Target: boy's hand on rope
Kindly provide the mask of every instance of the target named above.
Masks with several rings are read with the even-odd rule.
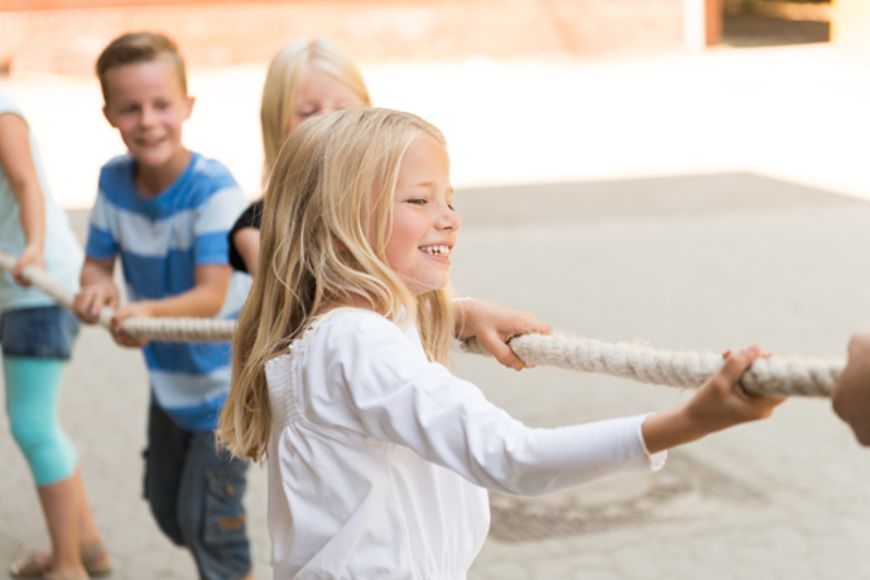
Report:
[[[119,297],[117,289],[113,282],[104,282],[83,286],[78,294],[74,297],[73,304],[73,310],[80,320],[88,324],[93,324],[98,322],[100,313],[103,308],[108,308],[113,309],[118,305]]]
[[[671,411],[649,416],[642,426],[643,439],[649,452],[654,453],[701,438],[714,432],[742,423],[769,417],[775,408],[787,398],[779,395],[761,396],[748,394],[740,384],[741,378],[757,358],[770,356],[754,345],[739,351],[726,351],[723,355],[725,361],[718,372],[704,383],[686,405]]]
[[[45,270],[44,252],[43,248],[33,245],[28,245],[20,255],[13,268],[12,273],[17,283],[22,286],[31,286],[30,282],[23,277],[24,268],[33,267]]]
[[[509,341],[516,336],[532,333],[549,335],[552,328],[530,313],[512,309],[489,301],[468,298],[454,301],[454,312],[457,323],[456,337],[460,340],[467,340],[473,336],[480,345],[506,367],[519,371],[534,366],[525,364],[508,346]]]
[[[140,301],[127,304],[117,309],[112,317],[109,329],[113,338],[118,345],[131,348],[141,348],[147,344],[147,340],[133,338],[122,330],[122,324],[127,318],[136,317],[151,317],[153,313],[150,302],[146,301]]]

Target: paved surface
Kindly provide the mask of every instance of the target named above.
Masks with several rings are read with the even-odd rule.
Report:
[[[464,226],[454,280],[463,293],[490,298],[531,310],[561,329],[611,340],[640,338],[662,348],[716,350],[757,341],[775,353],[842,356],[849,333],[870,321],[869,204],[859,198],[870,190],[866,166],[870,125],[866,104],[870,86],[864,66],[839,60],[826,46],[615,62],[465,63],[368,69],[378,100],[414,109],[444,125],[451,142]],[[791,400],[769,421],[733,430],[673,452],[669,467],[654,475],[619,477],[535,499],[493,496],[493,532],[470,574],[475,579],[583,578],[615,580],[773,579],[816,580],[870,577],[870,459],[822,400]],[[79,451],[98,520],[116,560],[115,578],[193,578],[187,556],[162,539],[139,496],[146,402],[145,373],[138,352],[120,350],[98,329],[85,329],[78,342],[63,394],[62,417]],[[531,425],[549,426],[667,408],[687,398],[686,392],[543,368],[514,374],[483,358],[459,357],[456,372],[484,386],[488,396]],[[33,113],[43,146],[50,149],[55,190],[68,206],[85,205],[97,164],[117,145],[101,132],[92,89],[73,82],[38,79],[8,87]],[[0,563],[47,541],[26,467],[8,437],[0,440],[5,475],[0,481]],[[257,163],[255,131],[239,119],[220,117],[219,99],[206,94],[189,131],[191,139],[231,165],[254,195]],[[226,88],[225,97],[255,118],[258,72],[236,69],[195,78],[200,88]],[[259,576],[269,576],[264,472],[253,468],[247,497]],[[61,160],[56,147],[90,134],[90,145]],[[427,94],[426,83],[448,83],[468,92]],[[62,113],[50,105],[61,88],[69,106]],[[71,212],[79,233],[84,232],[84,211]],[[529,79],[530,87],[516,87],[516,79]],[[217,130],[239,138],[218,140]]]

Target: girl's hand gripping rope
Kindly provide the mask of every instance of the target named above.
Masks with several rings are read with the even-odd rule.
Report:
[[[29,286],[32,284],[23,276],[24,268],[33,267],[45,270],[44,251],[42,247],[34,244],[26,246],[12,269],[12,273],[17,283],[22,286]]]
[[[456,320],[456,338],[463,341],[474,337],[479,344],[502,364],[517,371],[535,366],[524,363],[508,346],[509,341],[516,336],[531,333],[549,335],[552,328],[530,313],[512,309],[486,300],[465,298],[454,301],[454,313]]]
[[[782,395],[765,396],[749,395],[740,384],[741,378],[757,358],[769,356],[755,345],[739,351],[726,351],[723,355],[725,362],[717,373],[702,385],[688,403],[674,410],[650,416],[644,423],[642,429],[648,452],[653,453],[695,440],[717,431],[746,422],[769,417],[775,408],[786,399]]]

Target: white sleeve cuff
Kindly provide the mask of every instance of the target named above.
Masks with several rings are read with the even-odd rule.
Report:
[[[667,449],[653,454],[649,452],[644,439],[642,431],[642,426],[646,419],[654,413],[647,413],[637,425],[637,435],[644,452],[646,455],[650,471],[657,471],[663,468],[667,462],[668,454]]]

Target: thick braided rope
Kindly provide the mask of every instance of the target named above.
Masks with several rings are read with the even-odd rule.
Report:
[[[586,372],[602,373],[647,383],[686,388],[698,387],[718,370],[722,363],[722,357],[712,353],[674,352],[654,349],[645,345],[605,342],[593,339],[556,334],[550,335],[530,334],[511,339],[510,348],[527,364],[558,367]],[[829,396],[843,365],[841,361],[787,357],[756,360],[741,382],[748,392],[759,394],[780,394],[822,397]],[[235,321],[197,318],[131,318],[124,321],[122,329],[134,338],[170,341],[225,341],[231,339]],[[36,268],[26,268],[23,276],[62,305],[71,308],[74,294],[60,285],[43,270]],[[15,263],[14,257],[0,251],[0,268],[11,270]],[[112,315],[111,309],[104,308],[98,322],[108,328]],[[468,351],[479,354],[488,354],[472,340],[468,345]]]
[[[722,366],[722,356],[713,353],[677,352],[654,349],[642,344],[610,343],[588,338],[569,336],[555,333],[551,335],[530,334],[516,337],[510,341],[510,348],[527,364],[550,366],[627,378],[645,383],[680,387],[697,388]],[[747,391],[754,394],[778,394],[823,397],[829,397],[843,365],[841,361],[774,356],[769,359],[757,359],[740,381]],[[482,349],[475,343],[471,343],[468,350],[479,353]]]
[[[230,320],[195,318],[127,318],[122,324],[122,330],[133,338],[172,341],[210,341],[217,342],[231,340],[235,322]],[[73,307],[74,294],[68,289],[60,284],[43,269],[28,266],[23,272],[23,277],[61,305],[69,309]],[[0,268],[11,271],[16,263],[15,257],[0,251]],[[103,308],[100,313],[98,323],[105,328],[109,328],[114,311],[109,308]]]

